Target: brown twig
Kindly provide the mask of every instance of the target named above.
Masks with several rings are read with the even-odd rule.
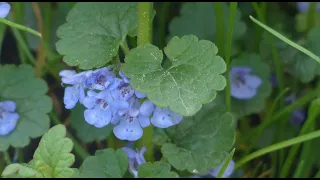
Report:
[[[264,172],[259,176],[256,178],[264,178],[268,176],[271,172],[271,168],[270,170],[268,170]]]
[[[37,52],[37,60],[35,69],[37,77],[41,77],[42,73],[42,69],[45,64],[45,58],[46,56],[44,48],[41,41],[40,40],[39,45]],[[32,7],[36,17],[37,24],[39,31],[40,32],[42,36],[44,36],[43,19],[41,15],[41,12],[39,6],[37,2],[32,2]]]

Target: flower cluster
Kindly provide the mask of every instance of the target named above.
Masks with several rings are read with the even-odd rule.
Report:
[[[245,100],[253,98],[257,93],[257,88],[262,84],[262,80],[258,76],[252,75],[251,76],[252,69],[248,67],[244,67],[237,66],[233,67],[232,68],[229,75],[230,76],[231,92],[231,96],[237,99]]]
[[[102,128],[110,123],[116,125],[113,130],[116,137],[122,140],[134,141],[138,139],[142,136],[144,128],[150,125],[150,121],[155,126],[161,128],[166,128],[177,124],[182,120],[183,116],[173,112],[169,109],[156,107],[152,102],[146,99],[146,95],[139,92],[130,85],[130,79],[124,75],[122,71],[119,72],[120,78],[116,76],[111,68],[104,67],[96,70],[91,70],[78,73],[73,70],[62,70],[59,74],[62,78],[62,83],[65,84],[72,85],[65,88],[64,100],[65,108],[67,109],[71,109],[79,102],[87,108],[84,112],[85,121],[90,124],[98,128]]]
[[[15,102],[6,100],[8,101],[4,101],[0,102],[0,136],[3,135],[7,135],[15,129],[17,123],[19,118],[19,114],[15,112],[16,108],[16,106]]]
[[[306,110],[305,112],[302,108],[298,108],[294,110],[290,118],[290,122],[293,124],[298,125],[302,124],[306,118],[307,115]],[[288,105],[294,103],[296,101],[296,97],[293,95],[291,95],[285,98],[285,103]]]

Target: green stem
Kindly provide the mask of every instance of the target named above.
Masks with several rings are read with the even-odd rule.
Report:
[[[293,112],[295,109],[299,108],[308,103],[316,97],[318,93],[318,89],[314,89],[310,91],[306,94],[306,95],[294,102],[294,103],[287,106],[281,111],[273,116],[269,121],[263,121],[266,123],[263,123],[253,130],[252,130],[251,134],[250,134],[245,137],[241,139],[242,143],[248,141],[249,138],[252,138],[252,134],[256,134],[260,131],[266,128],[284,116],[289,114]]]
[[[139,2],[138,5],[138,29],[137,46],[143,45],[149,43],[150,43],[150,17],[149,19],[152,6],[152,3],[146,2]],[[146,155],[146,160],[151,162],[154,160],[153,149],[153,140],[152,142],[153,134],[153,126],[151,125],[145,128],[144,127],[144,132],[142,138],[137,141],[136,142],[136,147],[140,148],[144,146],[147,148]]]
[[[286,94],[287,91],[288,93],[289,88],[286,88],[283,92],[278,95],[274,101],[270,109],[270,110],[266,116],[266,118],[262,123],[261,125],[263,126],[265,124],[269,122],[272,117],[277,106],[276,106],[278,101]],[[256,144],[264,129],[263,130],[262,128],[258,130],[257,133],[252,134],[251,130],[250,133],[250,135],[254,138],[250,144],[252,144],[248,147],[247,152],[248,154],[252,149],[255,144]]]
[[[129,53],[129,49],[128,45],[126,41],[126,39],[125,39],[121,41],[120,46],[124,54],[127,55]]]
[[[286,160],[284,164],[280,174],[280,178],[283,178],[288,176],[290,168],[296,157],[299,149],[300,148],[300,144],[293,146],[290,150]],[[315,121],[317,120],[318,114],[319,116],[318,110],[314,111],[313,112],[313,108],[310,108],[308,113],[308,117],[301,130],[299,133],[299,137],[300,136],[309,132],[313,130],[315,126]]]
[[[158,24],[158,40],[159,48],[162,49],[165,47],[165,37],[166,29],[165,29],[168,16],[168,12],[170,4],[170,2],[163,2],[161,8]]]
[[[224,39],[225,37],[224,31],[224,26],[218,25],[219,23],[223,23],[224,21],[224,10],[223,3],[221,2],[214,2],[213,5],[216,19],[215,20],[216,28],[217,46],[220,52],[220,49],[222,53],[225,53],[224,45],[225,43]]]
[[[82,145],[71,135],[72,134],[67,131],[67,136],[73,141],[74,145],[74,149],[75,151],[81,158],[83,160],[87,157],[91,155],[82,147]],[[53,112],[53,111],[49,114],[50,118],[55,125],[60,124],[62,124],[60,120],[58,118],[56,114],[56,113]]]
[[[311,29],[312,28],[314,24],[317,11],[316,9],[317,3],[315,2],[310,2],[310,5],[308,10],[307,19],[307,31]]]
[[[4,159],[7,165],[8,165],[12,164],[9,153],[7,152],[9,151],[5,151],[4,154]]]
[[[254,167],[254,171],[252,172],[251,177],[255,177],[259,174],[257,174],[259,169],[260,169],[262,165],[262,161],[261,161],[257,164],[258,165]]]
[[[317,173],[314,177],[315,178],[320,178],[320,168]]]
[[[149,2],[139,2],[138,5],[138,37],[137,42],[138,46],[143,45],[147,43],[150,43],[149,35],[150,33],[150,13],[151,3]]]
[[[226,76],[227,85],[226,88],[226,103],[227,109],[230,113],[231,111],[231,102],[230,89],[230,85],[229,76],[231,60],[230,59],[231,55],[232,43],[232,37],[235,20],[236,13],[237,7],[237,2],[230,2],[229,12],[229,16],[228,27],[226,44],[225,53],[225,59],[227,67]]]
[[[32,29],[22,25],[15,23],[3,18],[0,18],[0,22],[1,22],[8,25],[8,26],[24,31],[28,32],[36,36],[41,38],[42,37],[41,33],[38,32]]]
[[[36,63],[36,59],[35,58],[30,51],[27,44],[24,39],[21,33],[22,32],[20,32],[16,29],[14,27],[10,27],[14,36],[17,41],[18,44],[20,45],[21,49],[25,55],[26,55],[29,60],[29,62],[33,65],[37,64]],[[9,14],[9,19],[13,19],[12,18]]]
[[[115,144],[115,140],[113,136],[112,135],[111,133],[107,138],[107,146],[108,148],[112,148],[115,149],[116,145]]]
[[[20,163],[24,163],[24,156],[23,151],[20,147],[18,150],[19,157],[18,155],[18,162]]]
[[[301,162],[300,160],[300,164],[299,162],[297,169],[294,174],[293,177],[294,178],[299,178],[301,175],[303,171],[302,172],[305,163],[303,162],[306,162],[302,160]]]
[[[266,154],[277,150],[281,149],[300,143],[316,138],[320,137],[320,130],[317,130],[317,131],[304,135],[284,141],[281,142],[267,147],[259,150],[253,153],[246,156],[238,161],[237,162],[235,166],[235,169],[237,169],[243,165],[251,160]]]

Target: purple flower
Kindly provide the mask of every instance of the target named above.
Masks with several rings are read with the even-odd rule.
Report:
[[[306,112],[304,110],[297,108],[299,109],[294,110],[294,112],[292,114],[290,118],[290,122],[293,124],[300,125],[306,118]]]
[[[151,123],[155,126],[161,128],[167,128],[171,126],[175,125],[182,121],[183,118],[184,117],[172,111],[168,108],[160,108],[156,107],[156,108],[154,111],[153,115],[151,119]]]
[[[120,70],[119,73],[119,75],[123,78],[124,82],[129,83],[130,83],[130,78],[129,78],[124,74],[122,70]],[[135,89],[135,94],[137,98],[142,99],[140,98],[144,98],[148,95],[144,94],[143,94],[139,92],[136,90]]]
[[[144,101],[140,107],[139,111],[141,115],[146,116],[150,116],[153,112],[155,108],[155,105],[149,100],[145,100],[147,101]]]
[[[138,170],[139,166],[145,163],[146,163],[144,156],[144,154],[146,151],[147,150],[146,147],[142,147],[140,151],[137,148],[135,152],[133,149],[127,147],[123,147],[122,150],[124,150],[126,153],[128,157],[129,163],[129,172],[135,177],[133,178],[138,178]]]
[[[119,74],[123,79],[126,83],[130,83],[130,78],[129,78],[124,74],[122,70],[121,71],[120,69]]]
[[[15,112],[16,108],[16,106],[15,102],[11,101],[3,101],[1,102],[0,103],[0,135],[7,135],[15,129],[17,123],[19,118],[19,114]]]
[[[269,78],[269,80],[273,88],[276,88],[278,83],[276,74],[272,74]]]
[[[93,71],[92,73],[85,81],[85,86],[89,88],[89,89],[102,90],[107,89],[109,85],[113,83],[115,76],[112,72],[112,70],[108,68],[103,68]]]
[[[92,73],[92,71],[90,71],[79,73],[78,74],[73,70],[61,70],[59,74],[62,78],[62,84],[66,84],[73,85],[65,88],[64,99],[65,108],[67,109],[71,109],[76,105],[78,101],[81,103],[83,102],[85,95],[84,88],[84,82]]]
[[[6,18],[9,13],[11,8],[10,4],[9,4],[6,2],[0,2],[0,17],[2,18]]]
[[[295,109],[291,115],[290,120],[291,123],[294,124],[298,125],[302,123],[304,123],[302,122],[306,119],[307,113],[302,109],[298,108],[296,109]],[[296,97],[295,95],[291,95],[287,97],[286,96],[285,100],[284,100],[287,105],[294,103],[296,101]]]
[[[232,160],[231,160],[228,165],[224,172],[224,175],[223,173],[222,178],[226,178],[230,176],[233,172],[235,167],[235,162]],[[220,170],[225,162],[225,160],[221,165],[216,168],[213,169],[208,172],[211,176],[217,177]]]
[[[86,122],[98,128],[101,128],[109,124],[113,117],[115,112],[116,114],[118,109],[124,109],[128,107],[128,103],[126,101],[122,101],[114,100],[111,95],[109,91],[103,91],[98,94],[93,91],[88,91],[88,96],[84,98],[83,105],[88,108],[88,109],[84,111],[84,115]]]
[[[138,99],[134,97],[133,96],[130,100],[129,110],[128,108],[126,111],[119,111],[120,119],[120,123],[116,126],[114,127],[113,131],[116,137],[122,140],[135,141],[142,137],[143,133],[143,129],[141,129],[150,125],[150,118],[147,116],[142,115],[139,111],[140,107],[140,103]],[[118,123],[116,120],[114,123]]]
[[[257,93],[257,88],[262,84],[262,80],[257,76],[253,75],[250,75],[252,69],[247,67],[232,67],[232,68],[229,75],[230,75],[231,90],[231,96],[238,99],[250,99],[254,97]]]
[[[309,8],[310,4],[310,2],[297,2],[297,8],[299,12],[307,12]],[[319,11],[320,11],[320,4],[318,1],[316,4],[316,10]]]
[[[134,91],[135,91],[130,84],[125,82],[126,81],[121,81],[117,87],[117,88],[112,91],[111,90],[112,95],[115,99],[122,100],[129,100],[129,98],[130,98],[134,95]]]

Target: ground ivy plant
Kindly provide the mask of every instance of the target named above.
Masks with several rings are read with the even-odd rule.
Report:
[[[279,11],[281,6],[264,2],[259,3],[215,2],[160,3],[146,2],[0,2],[0,173],[2,178],[193,178],[214,177],[218,178],[235,177],[320,177],[320,172],[312,170],[319,167],[315,151],[320,133],[318,129],[320,87],[319,78],[320,72],[319,43],[318,3],[296,3],[297,13],[292,21],[296,23],[296,28],[291,28],[293,32],[287,32],[289,22],[283,23],[268,14],[268,8],[275,6],[274,13],[290,19],[290,15]],[[286,37],[265,24],[271,24],[278,30],[285,33]],[[10,41],[13,36],[15,40],[13,49]],[[260,160],[248,162],[261,156]],[[292,162],[299,162],[295,167]]]

